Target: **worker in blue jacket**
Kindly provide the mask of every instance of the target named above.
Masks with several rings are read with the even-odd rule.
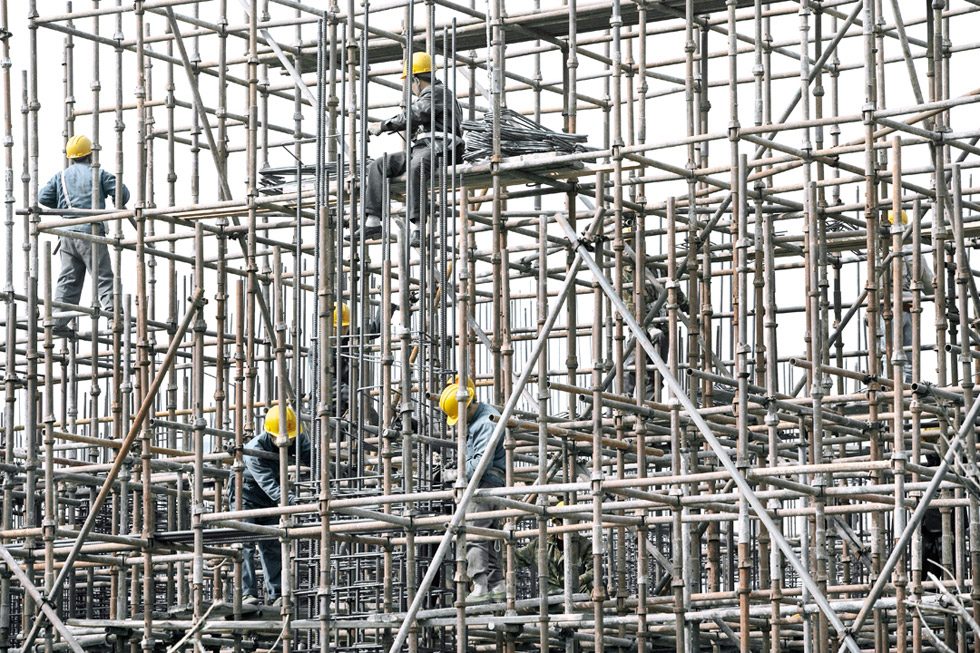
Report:
[[[38,194],[38,204],[55,209],[105,209],[105,198],[111,197],[118,208],[123,207],[129,201],[130,193],[124,184],[117,198],[116,176],[100,169],[96,206],[93,207],[92,141],[84,135],[77,135],[68,140],[66,147],[66,156],[71,162],[70,166],[52,177]],[[94,244],[95,266],[93,271],[93,244],[81,239],[62,236],[59,242],[61,268],[55,291],[55,301],[78,305],[81,296],[86,269],[92,275],[96,284],[102,310],[110,314],[113,310],[113,275],[107,246],[103,243]],[[102,223],[96,223],[94,232],[90,223],[67,227],[68,231],[104,236],[106,232]],[[71,317],[58,317],[53,328],[60,333],[66,333]]]
[[[245,445],[242,500],[242,510],[279,507],[282,493],[280,482],[279,460],[280,448],[276,443],[280,427],[280,412],[278,404],[270,408],[265,417],[263,432],[255,436]],[[242,605],[253,605],[258,603],[254,558],[254,551],[257,544],[264,577],[264,585],[267,602],[277,605],[281,603],[282,576],[280,543],[275,540],[261,540],[257,542],[247,541],[243,544],[242,587]],[[287,435],[290,441],[288,448],[290,459],[298,456],[300,461],[309,460],[311,448],[309,438],[302,433],[294,411],[286,407]],[[262,525],[278,525],[278,517],[253,517],[250,522]],[[287,495],[287,504],[294,505],[299,501],[294,491]],[[251,451],[260,455],[250,455]]]
[[[505,483],[505,454],[502,437],[492,451],[487,450],[496,425],[490,418],[501,415],[494,407],[475,400],[475,387],[471,379],[466,382],[467,399],[465,405],[467,430],[465,471],[467,479],[471,478],[484,455],[492,455],[492,461],[479,482],[479,488],[503,487]],[[505,597],[505,587],[500,555],[493,541],[468,539],[466,548],[468,574],[472,584],[472,590],[466,598],[466,603],[473,604],[502,601]],[[447,425],[454,426],[460,418],[457,394],[460,390],[460,383],[454,382],[446,386],[440,397],[440,407],[447,416]],[[499,519],[472,519],[467,522],[477,528],[500,529]],[[495,509],[492,504],[474,497],[467,512],[485,512]]]

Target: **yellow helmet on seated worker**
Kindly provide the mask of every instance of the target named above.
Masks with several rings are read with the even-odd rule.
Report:
[[[900,212],[901,224],[908,224],[908,216],[905,210],[901,210]],[[889,210],[887,215],[889,223],[893,225],[895,224],[895,218],[893,210]]]
[[[458,421],[460,416],[457,395],[460,388],[457,377],[454,381],[448,384],[441,393],[439,401],[439,407],[445,413],[447,417],[446,421],[449,426],[454,426]],[[468,397],[466,403],[467,408],[475,397],[475,385],[471,379],[467,379],[467,389]]]
[[[73,159],[80,158],[91,154],[93,147],[91,140],[86,135],[75,135],[68,140],[65,150],[67,159]]]
[[[271,435],[278,436],[280,433],[280,412],[279,405],[275,403],[267,412],[264,421],[264,430]],[[286,431],[289,439],[294,439],[300,430],[299,424],[295,413],[288,405],[286,408]]]
[[[426,52],[422,51],[413,53],[411,71],[413,75],[427,74],[432,72],[432,57]],[[404,79],[408,76],[408,66],[406,62],[401,78]]]
[[[554,515],[550,518],[553,525],[557,526],[562,524],[562,515]],[[556,504],[555,508],[561,508],[565,507],[566,503],[562,500]]]
[[[335,307],[333,312],[334,326],[336,329],[340,326],[346,328],[350,326],[350,317],[351,319],[350,309],[347,304],[341,303],[335,303]],[[338,306],[340,310],[338,315]]]

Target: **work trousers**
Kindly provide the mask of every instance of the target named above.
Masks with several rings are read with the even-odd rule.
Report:
[[[467,573],[474,584],[484,584],[489,588],[503,580],[503,573],[500,553],[495,540],[475,539],[468,536],[466,545],[467,567]],[[473,513],[489,511],[495,509],[494,505],[473,497],[466,512]],[[480,528],[500,529],[499,520],[493,519],[466,520],[469,525]],[[480,488],[501,487],[502,481],[488,470],[486,477],[480,481]]]
[[[97,285],[97,289],[102,310],[112,311],[113,275],[107,246],[102,242],[94,245],[96,259],[94,272],[92,268],[92,255],[93,245],[89,241],[62,236],[60,242],[61,269],[57,282],[55,294],[55,301],[79,305],[86,271],[87,269]],[[64,317],[57,320],[55,325],[59,327],[66,326],[72,318]]]
[[[281,546],[279,540],[261,540],[257,541],[246,541],[243,545],[242,552],[243,556],[242,573],[242,596],[257,596],[257,586],[254,555],[257,546],[264,577],[264,586],[267,602],[274,602],[281,594],[282,576]],[[268,526],[277,526],[279,522],[278,517],[258,517],[245,520],[251,523]],[[250,510],[251,506],[242,506]]]
[[[408,161],[404,151],[391,152],[385,157],[376,158],[368,165],[364,201],[366,214],[378,217],[382,216],[385,180],[397,177],[408,171],[407,183],[411,189],[411,204],[406,206],[406,211],[411,222],[417,226],[420,222],[423,207],[429,204],[427,177],[430,173],[433,157],[442,160],[441,146],[437,140],[434,147],[430,146],[429,141],[424,141],[412,146]],[[461,148],[454,153],[450,151],[449,156],[455,156],[457,163],[461,160],[462,152]]]
[[[912,381],[912,354],[911,350],[912,344],[912,318],[909,310],[903,310],[900,317],[902,325],[902,341],[901,346],[904,350],[906,361],[904,367],[903,382],[909,385]],[[886,327],[883,319],[879,313],[879,327],[880,335],[878,339],[879,352],[882,352],[881,367],[882,372],[890,376],[891,366],[891,361],[884,359],[885,343],[884,333]]]

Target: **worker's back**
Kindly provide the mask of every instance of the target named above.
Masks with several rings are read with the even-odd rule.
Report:
[[[38,202],[44,206],[57,209],[91,209],[93,196],[92,167],[88,162],[77,161],[61,172],[54,175],[39,193]],[[100,186],[95,208],[104,210],[106,197],[111,197],[115,204],[116,184],[115,176],[104,170],[99,170]],[[130,195],[128,189],[123,184],[121,196],[118,206],[124,206],[129,200]],[[87,223],[68,229],[89,231],[90,227]]]

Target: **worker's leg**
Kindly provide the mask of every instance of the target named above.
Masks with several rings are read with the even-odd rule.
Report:
[[[905,353],[906,360],[904,370],[904,381],[907,385],[912,383],[912,353],[911,349],[912,345],[912,317],[910,311],[904,310],[902,316],[902,343]]]
[[[428,146],[417,146],[412,149],[409,167],[409,177],[408,181],[411,185],[411,191],[410,205],[406,206],[406,211],[412,224],[418,229],[423,211],[427,212],[429,201],[429,180],[433,155],[432,149]]]
[[[383,202],[385,194],[385,180],[404,174],[406,167],[406,158],[404,152],[398,151],[389,153],[385,156],[373,160],[367,167],[367,179],[364,188],[363,200],[366,214],[379,222],[383,212]]]
[[[61,267],[55,291],[55,301],[78,305],[84,281],[84,275],[86,267],[83,259],[77,255],[76,245],[83,242],[78,240],[66,237],[60,237],[60,251]],[[66,327],[71,318],[64,317],[56,320],[55,327]],[[56,309],[60,311],[65,309]]]
[[[242,597],[257,597],[257,590],[254,555],[255,553],[255,544],[251,541],[246,541],[242,547],[242,554],[243,558],[242,567]]]
[[[481,585],[485,587],[492,588],[503,580],[503,572],[497,542],[492,540],[476,540],[467,538],[467,556],[468,574],[474,586]],[[499,520],[492,519],[476,519],[468,522],[477,528],[500,529]],[[494,505],[474,498],[471,503],[471,512],[486,512],[494,509]],[[498,487],[496,483],[487,484],[481,483],[481,487]]]
[[[266,593],[266,600],[271,603],[281,596],[282,580],[281,546],[279,540],[260,540],[258,545],[264,576],[264,586]],[[255,519],[257,524],[272,526],[277,526],[279,522],[278,518],[272,517]]]
[[[496,564],[495,559],[492,563],[493,549],[493,542],[488,540],[477,540],[472,537],[467,537],[466,549],[467,563],[467,573],[474,587],[478,585],[485,588],[489,586],[492,564]],[[487,504],[476,498],[472,499],[467,511],[469,513],[482,512],[492,508]],[[478,528],[491,528],[494,522],[490,519],[477,519],[475,520],[467,520],[468,525]]]
[[[94,276],[97,280],[97,287],[101,308],[106,312],[111,313],[113,309],[113,284],[114,280],[108,248],[104,243],[95,244],[96,264],[96,272]]]

